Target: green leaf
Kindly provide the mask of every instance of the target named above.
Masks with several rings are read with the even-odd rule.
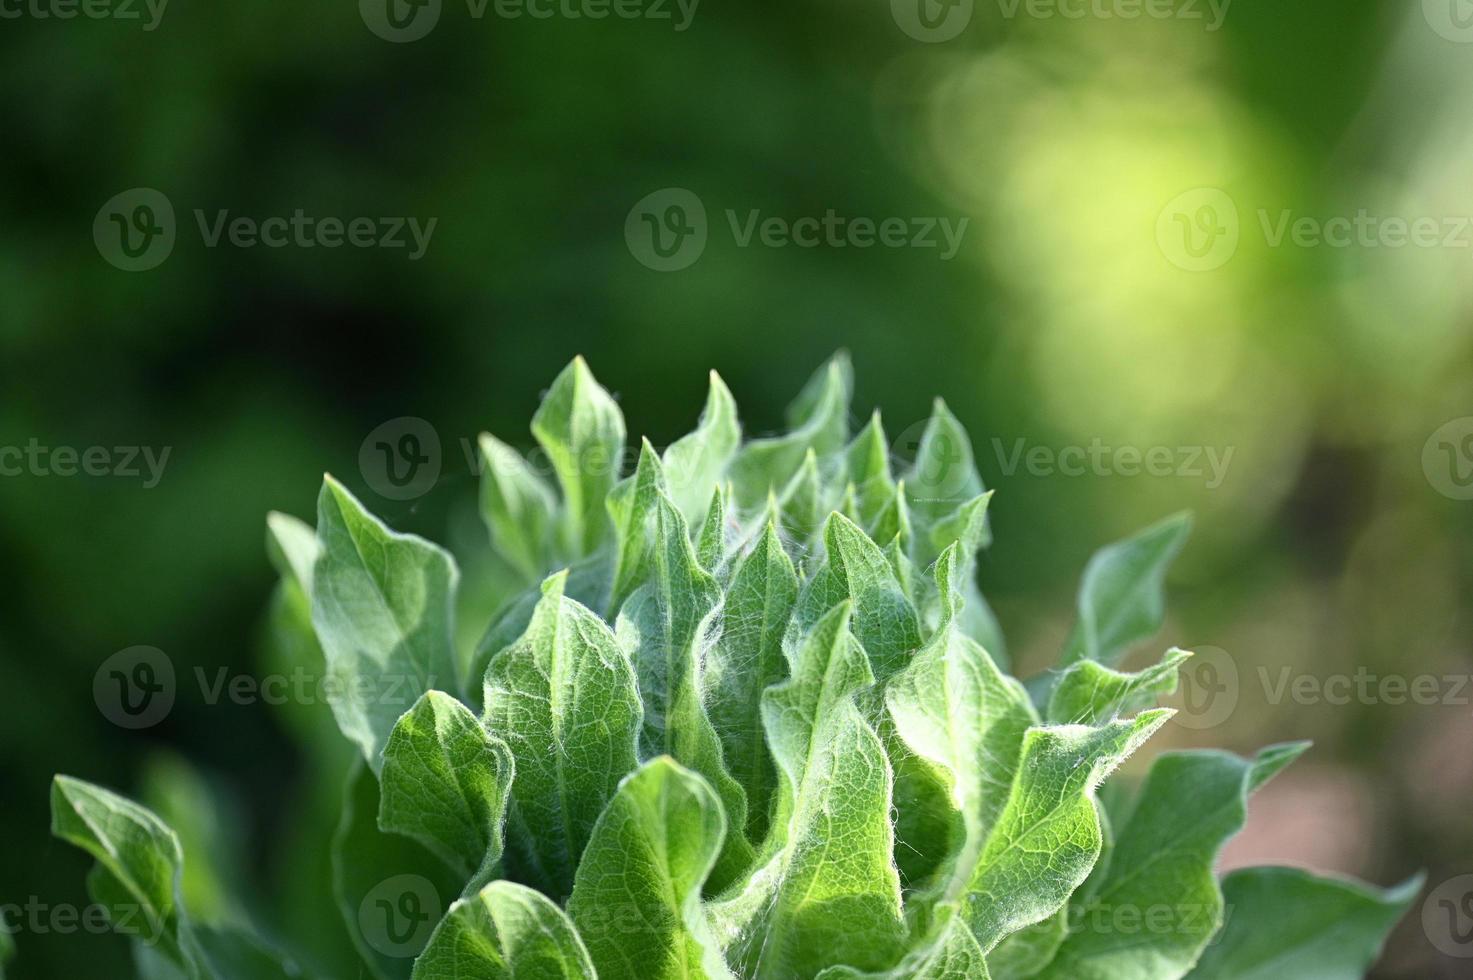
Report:
[[[712,724],[722,743],[723,757],[733,778],[744,788],[747,804],[746,833],[750,840],[760,841],[767,832],[772,801],[779,777],[764,735],[761,704],[763,691],[787,677],[788,666],[781,644],[797,598],[798,580],[792,563],[783,548],[773,521],[769,521],[755,548],[738,563],[727,590],[719,640],[712,648],[702,680]]]
[[[262,941],[236,926],[204,927],[192,924],[182,903],[183,854],[176,833],[149,809],[100,787],[65,776],[57,776],[52,786],[52,833],[92,855],[97,862],[87,880],[92,900],[104,908],[115,931],[132,939],[136,960],[142,965],[145,976],[181,980],[284,980],[301,976],[295,967]]]
[[[848,351],[840,348],[808,379],[798,395],[787,408],[785,415],[789,428],[796,429],[808,424],[816,417],[823,417],[829,409],[828,401],[836,387],[846,408],[852,398],[854,387],[854,373],[852,359]]]
[[[428,692],[399,720],[385,749],[378,820],[380,829],[414,838],[468,881],[467,892],[473,892],[489,879],[502,855],[504,819],[515,768],[511,751],[504,743],[488,734],[474,715],[461,703],[439,691]]]
[[[243,912],[231,886],[246,876],[244,825],[237,800],[222,781],[209,776],[172,751],[160,749],[150,754],[138,779],[137,802],[154,815],[176,835],[184,857],[179,880],[179,902],[195,920],[213,921],[242,920]],[[334,730],[331,737],[341,743]]]
[[[268,534],[267,541],[268,556],[283,579],[293,582],[306,594],[310,594],[314,566],[321,551],[315,530],[305,522],[290,515],[273,511],[267,517]]]
[[[897,534],[883,550],[884,555],[889,563],[903,594],[911,603],[914,608],[918,604],[919,597],[916,568],[902,546],[901,536]]]
[[[178,895],[184,857],[176,834],[151,811],[108,790],[71,777],[57,775],[51,788],[52,835],[92,855],[97,863],[88,883],[93,899],[106,908],[114,928],[145,945],[151,946],[189,977],[200,976],[197,959],[188,948],[187,928]]]
[[[904,481],[900,481],[875,517],[874,522],[868,529],[869,536],[876,542],[887,546],[898,540],[902,553],[907,555],[914,536],[909,505],[907,501]]]
[[[255,936],[237,929],[196,926],[191,929],[195,955],[201,964],[199,974],[188,974],[160,954],[156,948],[138,943],[133,945],[134,962],[140,980],[183,980],[192,975],[231,980],[296,980],[303,975],[294,964],[284,961],[280,954]]]
[[[268,607],[261,666],[266,673],[317,680],[325,677],[325,658],[312,623],[310,592],[314,565],[321,551],[314,528],[294,517],[274,512],[268,516],[267,552],[280,577]],[[340,771],[344,755],[357,753],[359,748],[342,737],[331,707],[321,699],[288,699],[275,706],[277,715],[315,762]]]
[[[597,382],[582,357],[577,357],[558,375],[532,420],[532,432],[551,462],[563,494],[560,533],[563,553],[571,558],[593,553],[609,534],[604,500],[620,476],[626,433],[624,419],[616,402]]]
[[[644,721],[640,742],[643,756],[667,754],[705,778],[720,796],[733,832],[726,837],[725,850],[711,882],[713,890],[725,887],[752,861],[752,850],[741,830],[746,824],[747,804],[742,786],[730,774],[723,759],[722,746],[702,698],[702,661],[722,592],[716,580],[698,565],[683,517],[663,493],[656,505],[654,546],[651,553],[649,582],[636,591],[621,609],[616,628],[621,644],[632,653],[644,706]]]
[[[356,763],[347,780],[339,825],[331,843],[333,891],[351,940],[374,977],[384,980],[406,980],[449,901],[459,894],[464,881],[415,839],[379,830],[376,817],[380,810],[379,784],[367,766]]]
[[[823,485],[816,454],[810,449],[798,471],[778,495],[778,509],[783,527],[800,546],[810,540],[819,527],[824,506]]]
[[[1078,621],[1062,656],[1065,667],[1083,658],[1111,665],[1118,661],[1131,646],[1150,638],[1159,630],[1164,619],[1165,605],[1163,583],[1166,570],[1181,548],[1192,524],[1189,514],[1175,515],[1125,540],[1102,548],[1089,560],[1078,594]]]
[[[315,565],[311,592],[313,621],[330,673],[340,690],[330,701],[340,728],[360,749],[376,773],[381,765],[382,751],[397,720],[423,693],[435,687],[460,690],[453,644],[453,599],[459,575],[451,555],[417,536],[394,533],[368,512],[341,484],[327,476],[319,498],[317,535],[322,551]]]
[[[891,470],[888,441],[883,428],[880,412],[876,410],[867,424],[849,445],[845,453],[846,467],[848,480],[855,488],[856,522],[865,527],[873,527],[877,517],[894,495],[895,483]]]
[[[600,980],[729,980],[730,975],[711,936],[701,902],[702,889],[719,856],[727,826],[722,804],[710,786],[698,775],[663,756],[650,761],[624,781],[597,824],[578,873],[568,910],[586,944]]]
[[[485,681],[483,721],[487,729],[509,747],[516,762],[508,821],[507,861],[518,877],[561,899],[571,891],[574,872],[594,824],[621,779],[636,766],[636,738],[641,720],[640,700],[632,664],[606,624],[591,611],[563,595],[568,573],[560,572],[543,583],[542,596],[522,637],[491,660]]]
[[[489,664],[497,655],[520,639],[530,623],[534,612],[542,597],[542,583],[538,582],[508,601],[493,617],[475,648],[467,674],[467,691],[464,700],[467,704],[477,704],[483,690],[470,688],[479,681],[482,686]],[[590,609],[607,608],[612,576],[611,555],[602,551],[597,555],[581,559],[565,569],[564,595]]]
[[[1307,743],[1270,747],[1251,762],[1227,753],[1202,751],[1164,754],[1156,759],[1132,813],[1117,831],[1107,869],[1089,885],[1087,898],[1073,911],[1074,929],[1038,980],[1112,980],[1124,976],[1137,980],[1176,980],[1187,973],[1222,922],[1223,900],[1213,870],[1220,847],[1240,830],[1246,818],[1248,795],[1304,752]]]
[[[986,489],[976,468],[971,443],[965,429],[941,399],[936,398],[933,410],[919,441],[914,462],[905,475],[913,511],[926,541],[931,541],[931,528],[947,521],[963,505],[984,493]],[[919,563],[929,564],[931,556],[923,553],[917,556]]]
[[[729,473],[738,507],[748,509],[760,506],[770,493],[781,491],[798,471],[810,449],[820,458],[842,451],[848,436],[847,415],[853,375],[846,358],[837,356],[814,376],[790,412],[792,431],[782,436],[751,440],[743,445],[732,462]]]
[[[493,548],[528,582],[536,581],[545,574],[552,560],[553,533],[557,514],[557,500],[552,490],[517,451],[489,434],[482,433],[478,441],[482,467],[480,486],[480,512],[489,531]]]
[[[911,952],[893,969],[876,973],[862,973],[848,966],[831,967],[819,974],[818,980],[990,980],[988,964],[970,931],[960,920],[953,917],[947,921],[937,937]]]
[[[952,810],[961,817],[963,840],[948,875],[961,884],[999,816],[1014,780],[1024,735],[1038,721],[1025,691],[995,666],[984,649],[956,628],[959,610],[956,593],[957,549],[954,545],[944,553],[935,568],[936,586],[943,599],[942,621],[929,640],[904,669],[893,678],[886,691],[887,708],[901,739],[913,753],[945,773]],[[910,846],[923,853],[944,852],[947,842],[910,835]]]
[[[892,776],[883,745],[858,708],[854,696],[874,683],[869,663],[849,628],[853,605],[846,600],[819,621],[799,649],[792,678],[768,690],[763,697],[764,724],[782,776],[774,830],[757,869],[713,910],[729,957],[742,976],[756,980],[813,976],[826,966],[843,963],[861,970],[887,969],[900,957],[903,940],[899,879],[893,860],[894,837],[891,824]]]
[[[808,631],[837,604],[852,599],[855,609],[853,629],[870,660],[876,679],[882,683],[900,669],[920,644],[920,627],[917,613],[886,555],[859,527],[839,513],[830,513],[823,532],[827,558],[806,586],[798,604],[794,625],[800,635]]]
[[[1421,876],[1386,891],[1347,881],[1318,877],[1300,869],[1263,867],[1233,872],[1222,881],[1223,896],[1232,915],[1187,980],[1361,980],[1378,956],[1386,936],[1421,891]]]
[[[994,492],[986,491],[964,502],[953,512],[940,518],[929,526],[928,533],[931,549],[938,555],[954,542],[959,545],[960,566],[969,578],[974,565],[976,553],[990,544],[991,536],[989,521],[990,503]]]
[[[966,601],[959,622],[962,631],[985,648],[999,667],[1006,670],[1010,668],[1009,652],[1001,628],[991,607],[975,584],[970,583],[965,586]]]
[[[1172,712],[1162,709],[1094,728],[1075,726],[1031,728],[1024,736],[1019,765],[1006,801],[982,845],[972,842],[957,861],[957,870],[942,895],[947,904],[961,902],[962,914],[984,951],[990,951],[1003,937],[1054,915],[1089,874],[1101,850],[1102,838],[1094,792],[1101,781],[1167,720]]]
[[[1191,653],[1173,648],[1159,664],[1136,673],[1119,672],[1091,660],[1079,661],[1062,672],[1053,688],[1045,714],[1050,724],[1097,724],[1154,704],[1158,698],[1172,693],[1177,689],[1179,668],[1191,657]]]
[[[435,931],[415,965],[412,980],[598,980],[588,953],[570,920],[554,903],[532,889],[505,880],[487,884],[478,894],[456,901]]]
[[[965,600],[959,624],[962,631],[982,645],[1000,667],[1007,668],[1007,652],[1000,628],[992,611],[977,585],[977,553],[990,542],[989,514],[992,492],[987,491],[965,502],[953,512],[930,525],[923,541],[917,540],[911,550],[925,563],[930,563],[953,545],[957,546],[957,587]]]
[[[688,523],[693,525],[707,514],[712,494],[723,480],[726,468],[741,444],[741,431],[733,398],[720,376],[712,370],[708,398],[696,429],[668,447],[663,458],[671,496]]]
[[[727,568],[728,537],[733,523],[728,511],[729,492],[725,486],[717,485],[697,540],[697,557],[701,566],[720,578],[725,575]]]
[[[283,955],[258,937],[241,929],[195,926],[192,931],[193,938],[209,974],[221,980],[292,980],[304,976],[296,965],[284,959]]]
[[[648,574],[648,560],[652,539],[652,521],[659,495],[666,490],[663,468],[657,453],[647,439],[642,441],[641,450],[635,473],[615,486],[608,496],[607,509],[614,526],[615,544],[615,562],[609,605],[610,612],[617,612],[629,595]]]
[[[1070,908],[1066,905],[1054,915],[1008,936],[987,954],[988,965],[994,980],[1021,980],[1034,977],[1053,959],[1068,936],[1070,927]],[[1106,859],[1102,853],[1100,864]]]

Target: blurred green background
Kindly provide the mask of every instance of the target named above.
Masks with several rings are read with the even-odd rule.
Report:
[[[262,704],[204,703],[193,671],[260,674],[273,576],[262,542],[269,508],[310,518],[322,471],[333,471],[394,526],[456,544],[473,578],[484,561],[462,442],[485,428],[521,446],[540,391],[576,352],[620,398],[631,431],[665,445],[694,423],[713,366],[734,390],[749,434],[773,430],[806,375],[837,347],[851,350],[857,371],[856,420],[881,405],[892,437],[923,420],[938,393],[967,424],[994,500],[995,541],[980,572],[1024,674],[1046,668],[1068,629],[1078,575],[1091,550],[1173,510],[1194,509],[1198,530],[1171,579],[1172,615],[1159,643],[1214,648],[1238,680],[1228,715],[1169,729],[1169,742],[1250,750],[1275,739],[1315,738],[1317,750],[1262,794],[1228,862],[1298,862],[1391,884],[1425,867],[1433,884],[1473,870],[1473,690],[1442,689],[1447,705],[1271,702],[1261,675],[1468,675],[1473,647],[1473,450],[1473,183],[1473,34],[1460,28],[1465,1],[1235,0],[1220,21],[1204,1],[1177,0],[1166,16],[1106,17],[1131,5],[1018,6],[999,0],[930,9],[966,19],[954,38],[924,40],[901,1],[700,4],[684,30],[668,19],[504,18],[446,0],[434,30],[407,44],[380,39],[353,3],[173,4],[157,20],[23,15],[0,22],[3,229],[0,239],[0,447],[169,447],[162,480],[22,471],[0,478],[1,595],[0,903],[85,904],[83,856],[47,838],[47,781],[60,770],[180,808],[191,793],[219,800],[220,819],[185,832],[192,849],[283,934],[330,934],[299,898],[328,893],[311,853],[281,863],[297,808],[318,789],[289,714]],[[405,249],[207,246],[194,212],[438,220],[425,255],[411,262]],[[960,249],[742,244],[729,224],[767,216],[969,219]],[[166,650],[181,677],[179,702],[160,725],[136,733],[111,726],[92,700],[92,676],[110,654],[139,643]],[[138,186],[161,191],[178,215],[173,251],[151,271],[124,272],[105,259],[91,233],[105,201]],[[359,467],[359,448],[376,426],[422,416],[443,442],[440,481],[416,500],[384,499]],[[705,251],[678,272],[649,269],[624,233],[637,202],[666,187],[690,190],[708,214]],[[21,931],[20,977],[127,976],[122,939]],[[1416,908],[1394,937],[1380,977],[1466,977],[1428,941]],[[1283,220],[1364,214],[1380,231],[1345,246],[1275,235]],[[1045,462],[1098,444],[1106,472],[1070,476]],[[1133,474],[1124,447],[1171,449],[1170,472]],[[1438,243],[1407,244],[1386,221],[1429,219]]]

